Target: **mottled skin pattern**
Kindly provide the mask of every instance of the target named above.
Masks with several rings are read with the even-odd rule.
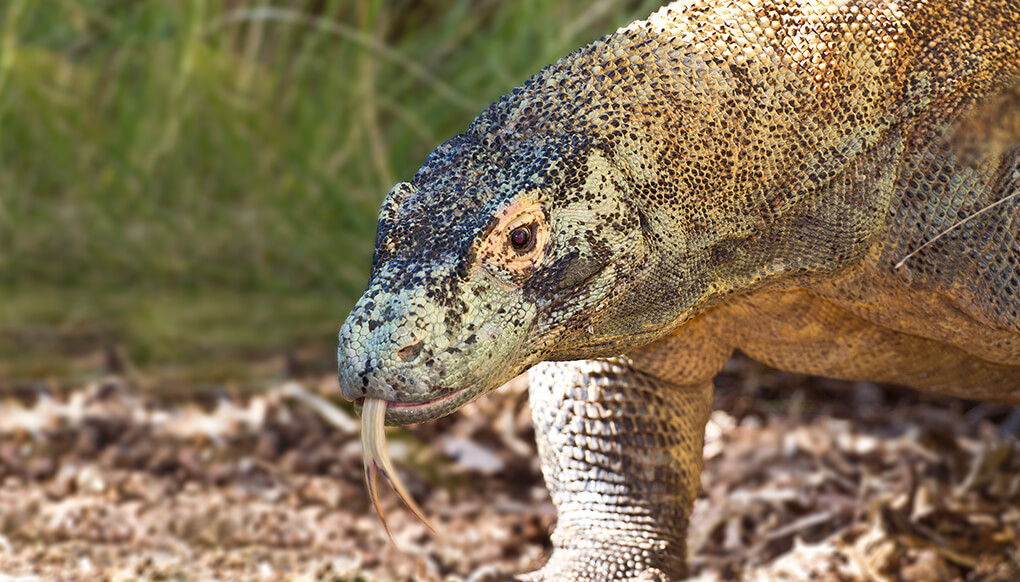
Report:
[[[388,399],[387,421],[399,424],[435,419],[533,366],[531,396],[543,469],[559,513],[553,556],[530,580],[678,579],[685,576],[685,529],[699,479],[704,424],[710,408],[712,379],[736,348],[781,369],[842,378],[887,381],[952,395],[1020,403],[1020,195],[1020,141],[1020,1],[686,0],[562,58],[483,112],[467,131],[434,150],[411,182],[394,186],[381,210],[376,256],[368,288],[340,332],[339,377],[345,397]]]

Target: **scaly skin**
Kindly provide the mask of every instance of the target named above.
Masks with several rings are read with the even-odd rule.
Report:
[[[401,424],[440,417],[540,362],[554,362],[533,369],[531,397],[546,478],[560,513],[553,557],[531,580],[677,579],[684,576],[683,538],[700,470],[700,449],[712,379],[735,348],[781,369],[842,378],[887,381],[964,397],[1020,402],[1020,32],[1020,4],[1014,0],[957,1],[692,0],[671,5],[558,61],[483,112],[467,131],[434,150],[411,182],[396,185],[383,203],[371,282],[340,332],[339,379],[345,397],[390,400],[386,421]],[[646,452],[634,452],[634,442],[654,443]]]

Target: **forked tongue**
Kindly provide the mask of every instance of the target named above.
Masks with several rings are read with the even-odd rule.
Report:
[[[420,507],[416,504],[397,474],[386,452],[384,429],[385,414],[388,401],[376,398],[365,398],[362,414],[362,434],[365,476],[368,493],[377,514],[381,520],[388,537],[395,544],[379,500],[376,474],[381,473],[410,511],[428,527],[433,533],[437,533],[436,529],[429,523]]]

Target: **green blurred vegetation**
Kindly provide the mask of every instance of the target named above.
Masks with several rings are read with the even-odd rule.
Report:
[[[69,360],[114,345],[138,365],[184,364],[319,345],[328,361],[337,329],[367,281],[378,204],[394,182],[409,178],[432,148],[463,129],[486,105],[556,58],[656,8],[658,0],[322,0],[262,2],[243,0],[5,0],[0,3],[0,377],[66,373]]]

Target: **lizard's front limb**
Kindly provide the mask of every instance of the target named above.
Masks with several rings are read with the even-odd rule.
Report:
[[[530,399],[544,475],[559,517],[553,537],[554,550],[546,566],[520,578],[531,581],[676,580],[686,577],[686,533],[689,514],[698,490],[702,464],[704,428],[711,410],[712,385],[685,388],[634,369],[626,359],[544,363],[529,371]]]

